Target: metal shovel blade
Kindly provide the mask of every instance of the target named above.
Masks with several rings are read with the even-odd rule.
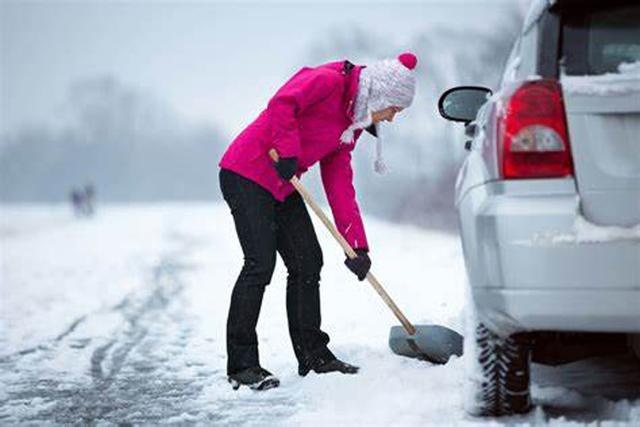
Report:
[[[422,359],[433,363],[442,364],[446,363],[452,355],[460,356],[463,352],[463,337],[458,333],[448,328],[438,325],[416,325],[416,333],[413,335],[409,335],[402,326],[395,326],[391,328],[389,338],[389,346],[394,353],[408,357]]]

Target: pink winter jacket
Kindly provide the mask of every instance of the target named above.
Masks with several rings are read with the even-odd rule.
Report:
[[[354,248],[369,248],[366,237],[352,182],[351,153],[360,134],[360,130],[355,132],[354,144],[345,144],[340,141],[341,133],[353,122],[353,110],[360,72],[363,66],[356,66],[349,70],[346,61],[337,61],[314,67],[304,67],[280,88],[269,102],[267,108],[233,140],[221,159],[219,165],[257,183],[269,191],[277,200],[282,201],[295,190],[292,185],[279,177],[268,154],[270,148],[275,148],[281,157],[298,157],[298,169],[295,175],[299,177],[319,160],[320,164],[322,181],[337,229]]]

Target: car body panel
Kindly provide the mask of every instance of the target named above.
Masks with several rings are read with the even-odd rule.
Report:
[[[479,320],[493,330],[505,336],[525,330],[575,332],[612,332],[637,333],[640,329],[640,318],[637,313],[640,302],[640,291],[619,289],[606,290],[564,289],[476,289],[473,294],[475,305],[483,308],[479,312]]]
[[[629,227],[640,223],[640,94],[635,92],[624,94],[572,94],[565,91],[565,102],[577,185],[580,193],[584,215],[589,220],[600,225],[617,225]]]
[[[458,206],[464,256],[473,298],[483,322],[496,332],[536,329],[621,332],[626,331],[640,331],[640,239],[607,239],[583,242],[576,238],[576,222],[580,216],[580,205],[573,179],[563,179],[504,181],[496,181],[476,186],[465,194]],[[610,298],[624,297],[626,301],[620,301],[625,310],[619,312],[616,304],[601,306],[590,316],[586,305],[574,310],[574,305],[583,303],[581,295],[594,296],[600,292]],[[535,295],[537,301],[526,302],[526,295]],[[596,312],[610,312],[610,318],[603,322],[605,316]],[[563,317],[563,313],[572,318],[570,323]],[[527,308],[528,304],[541,304],[536,307]]]
[[[640,222],[640,198],[638,181],[640,176],[640,96],[636,93],[618,93],[614,96],[598,93],[576,93],[564,90],[568,129],[575,170],[574,176],[565,178],[501,180],[497,154],[496,115],[502,98],[525,81],[542,77],[550,79],[548,64],[541,68],[539,49],[550,44],[538,27],[545,21],[544,15],[537,25],[533,25],[514,43],[499,89],[479,111],[474,123],[477,129],[469,153],[458,174],[455,197],[464,256],[471,293],[479,320],[496,333],[506,335],[525,330],[533,331],[640,332],[640,232],[637,228],[619,229],[617,235],[626,238],[607,238],[607,229],[599,230],[603,238],[580,240],[580,224],[632,227]]]

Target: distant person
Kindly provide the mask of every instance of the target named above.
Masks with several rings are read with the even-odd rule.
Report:
[[[81,191],[74,187],[71,191],[69,196],[73,211],[76,217],[82,216],[84,213],[83,203],[84,203],[83,199],[83,195]]]
[[[337,228],[358,254],[357,258],[345,260],[345,265],[362,281],[372,265],[367,253],[369,249],[352,182],[351,154],[362,131],[366,129],[375,134],[378,122],[391,121],[397,113],[410,106],[414,97],[416,56],[405,52],[396,58],[375,62],[367,67],[354,65],[348,61],[331,62],[320,66],[302,68],[280,88],[257,119],[241,132],[227,149],[220,162],[220,187],[233,216],[237,235],[244,254],[244,264],[233,289],[227,323],[227,377],[235,389],[243,385],[259,391],[279,386],[279,380],[259,364],[256,327],[265,288],[270,283],[278,251],[287,268],[287,308],[289,331],[298,365],[298,374],[305,377],[311,370],[317,373],[338,372],[355,375],[359,368],[338,359],[328,348],[329,336],[321,330],[319,283],[323,260],[320,246],[303,200],[288,181],[294,176],[300,176],[316,163],[320,163],[322,180]],[[274,164],[268,153],[273,147],[281,158]],[[375,170],[381,170],[383,165],[378,156]]]
[[[84,211],[86,216],[92,216],[95,211],[95,189],[94,184],[90,183],[85,186],[84,191]]]

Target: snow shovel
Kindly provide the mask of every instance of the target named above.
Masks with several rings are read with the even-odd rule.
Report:
[[[462,353],[463,337],[455,331],[440,325],[422,325],[414,326],[407,318],[391,298],[370,270],[365,277],[403,326],[395,326],[390,329],[389,346],[394,353],[408,357],[416,358],[438,364],[445,364],[453,354],[459,357]],[[355,258],[357,255],[351,246],[338,231],[296,176],[292,176],[290,182],[340,245],[349,258]],[[279,157],[275,149],[270,149],[269,154],[273,161],[277,162]]]

